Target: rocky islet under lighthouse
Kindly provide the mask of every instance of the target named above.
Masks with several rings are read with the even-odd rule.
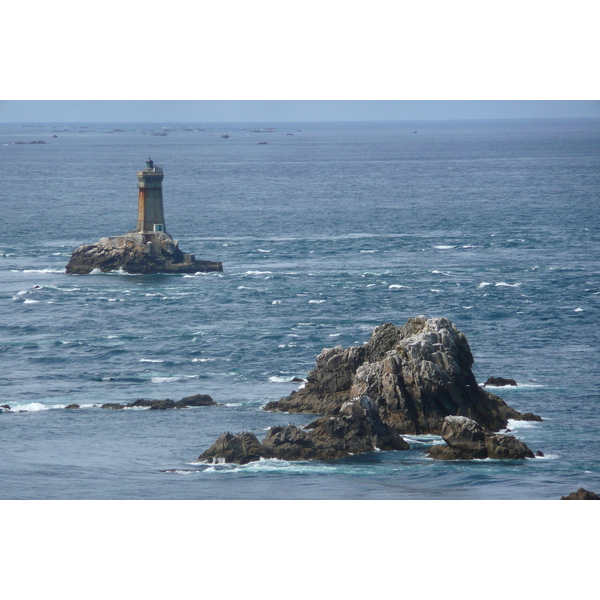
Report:
[[[162,192],[163,170],[149,158],[144,169],[137,172],[138,182],[138,217],[136,229],[123,235],[101,238],[97,243],[83,245],[75,249],[66,268],[67,274],[88,274],[97,269],[101,272],[108,272],[120,269],[129,273],[148,274],[153,273],[186,273],[223,271],[222,262],[197,260],[193,254],[185,254],[179,249],[178,242],[167,233],[165,224]]]

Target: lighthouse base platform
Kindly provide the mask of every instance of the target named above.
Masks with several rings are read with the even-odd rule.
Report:
[[[223,271],[222,262],[197,260],[193,254],[185,254],[179,249],[178,242],[165,232],[130,232],[121,236],[101,238],[97,243],[84,245],[75,249],[66,268],[67,274],[88,274],[94,271],[107,272],[120,270],[134,274],[215,272]]]

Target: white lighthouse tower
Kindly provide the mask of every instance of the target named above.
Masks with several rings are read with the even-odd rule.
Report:
[[[162,232],[166,233],[163,207],[162,184],[164,176],[162,167],[155,166],[151,158],[147,159],[144,170],[137,171],[139,193],[138,202],[138,218],[136,232],[144,234]]]

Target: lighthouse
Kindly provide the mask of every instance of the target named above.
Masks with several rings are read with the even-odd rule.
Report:
[[[145,168],[137,172],[139,193],[138,198],[138,217],[136,231],[138,233],[146,233],[166,232],[163,207],[162,184],[164,176],[162,168],[155,165],[150,157],[145,164]]]
[[[66,268],[67,274],[87,274],[97,270],[104,272],[119,270],[134,274],[222,272],[223,268],[221,261],[197,260],[194,254],[183,253],[178,244],[166,230],[164,216],[162,191],[163,169],[159,167],[149,157],[143,170],[137,171],[138,185],[138,216],[136,229],[121,235],[101,238],[96,244],[85,244],[75,249]]]

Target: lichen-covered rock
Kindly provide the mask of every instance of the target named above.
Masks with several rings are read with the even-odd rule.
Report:
[[[445,418],[441,433],[442,439],[450,446],[476,455],[487,456],[486,438],[485,431],[479,424],[472,420],[465,417],[455,416],[450,416]]]
[[[228,432],[221,434],[214,444],[199,456],[196,462],[221,463],[230,463],[245,464],[265,458],[272,458],[273,455],[270,449],[261,444],[254,434],[250,432],[243,432],[234,435]]]
[[[524,415],[508,406],[503,399],[482,389],[477,383],[472,371],[473,357],[466,337],[448,319],[419,316],[408,320],[402,328],[388,323],[375,328],[369,341],[361,346],[345,349],[340,346],[323,350],[317,358],[315,368],[308,374],[306,386],[288,397],[266,405],[265,410],[336,415],[343,404],[351,398],[365,396],[373,400],[383,421],[400,433],[414,434],[439,433],[447,415],[461,415],[471,418],[490,430],[498,430],[506,427],[508,419],[525,419]]]
[[[434,446],[426,453],[432,458],[440,460],[464,460],[476,458],[484,458],[514,460],[535,457],[534,453],[521,441],[511,435],[501,434],[495,434],[485,429],[474,421],[465,417],[449,416],[445,418],[441,433],[442,438],[448,446],[438,445]]]
[[[101,272],[120,270],[130,273],[140,274],[161,273],[191,273],[223,270],[221,262],[197,261],[193,255],[185,254],[179,249],[178,242],[165,232],[157,232],[149,234],[130,232],[120,236],[101,238],[97,243],[83,245],[75,249],[66,267],[66,273],[71,274],[88,274],[97,269]]]
[[[579,488],[576,492],[572,492],[572,493],[566,496],[562,496],[560,500],[600,500],[600,495],[590,491],[588,491],[583,488]]]

